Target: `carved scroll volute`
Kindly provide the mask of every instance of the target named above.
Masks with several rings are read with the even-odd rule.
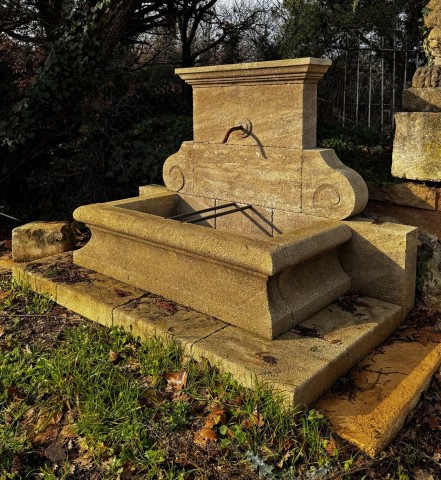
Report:
[[[191,166],[193,153],[193,142],[183,142],[179,151],[168,158],[165,162],[163,168],[163,180],[168,189],[176,192],[187,193],[191,192],[193,183]]]
[[[366,184],[359,174],[342,163],[332,149],[311,149],[303,151],[302,162],[302,213],[322,217],[341,220],[361,212],[366,206],[368,199],[368,192]]]

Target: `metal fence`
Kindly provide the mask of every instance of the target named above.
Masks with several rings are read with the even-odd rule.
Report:
[[[410,47],[402,42],[398,45],[395,40],[386,42],[384,38],[378,38],[372,34],[367,43],[361,43],[357,46],[340,49],[333,60],[333,64],[323,83],[319,88],[319,96],[332,104],[333,116],[333,121],[343,126],[352,126],[357,125],[378,128],[382,130],[389,130],[394,128],[394,113],[401,110],[401,99],[403,90],[409,87],[415,70],[426,62],[426,58],[420,45]]]

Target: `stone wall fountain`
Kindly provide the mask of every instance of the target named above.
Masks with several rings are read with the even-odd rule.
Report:
[[[266,339],[274,339],[322,310],[351,289],[399,307],[401,320],[413,305],[415,279],[416,233],[414,228],[393,224],[380,225],[365,219],[346,219],[362,211],[368,199],[366,184],[358,174],[341,163],[333,150],[316,148],[316,117],[317,83],[331,64],[328,60],[307,58],[270,62],[181,69],[176,72],[194,88],[194,140],[183,144],[180,150],[166,161],[164,167],[164,186],[140,187],[140,197],[79,207],[73,215],[90,228],[93,236],[86,246],[74,252],[74,263],[139,288],[161,295]],[[396,326],[396,317],[375,341],[379,344]]]

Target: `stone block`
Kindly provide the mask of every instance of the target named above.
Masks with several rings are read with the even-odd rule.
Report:
[[[73,249],[76,241],[74,230],[69,222],[33,222],[16,228],[12,232],[12,253],[14,261],[23,262],[30,261],[62,253]]]
[[[301,208],[301,150],[280,148],[262,147],[256,144],[248,146],[193,144],[185,142],[179,151],[165,162],[163,172],[165,184],[170,190],[185,194],[247,204],[269,208],[283,208],[298,212]]]
[[[438,206],[438,200],[440,195],[441,189],[418,183],[406,182],[398,184],[386,183],[379,185],[372,183],[368,184],[369,194],[369,200],[374,200],[427,210],[437,210]],[[413,225],[412,221],[410,224]]]
[[[222,143],[228,129],[242,119],[248,119],[252,125],[252,135],[244,138],[240,132],[235,132],[228,138],[228,144],[235,145],[254,145],[258,143],[264,146],[275,146],[289,148],[312,148],[316,146],[315,131],[316,116],[314,115],[312,128],[306,131],[303,113],[304,103],[316,103],[316,94],[309,98],[304,94],[304,87],[300,84],[287,84],[285,85],[243,85],[226,86],[222,88],[212,87],[194,89],[194,111],[197,112],[194,118],[194,140],[198,143]],[[272,109],[267,109],[270,104]],[[204,107],[210,104],[210,108]]]
[[[441,144],[440,140],[441,124],[441,112],[400,112],[395,115],[396,127],[393,150],[392,175],[396,177],[417,180],[441,182]]]
[[[425,88],[410,88],[403,91],[402,102],[402,107],[404,112],[441,112],[441,87],[427,87]]]
[[[417,227],[438,238],[441,239],[441,219],[440,204],[436,210],[429,210],[407,206],[398,205],[376,201],[369,201],[365,213],[370,218],[376,218],[380,221],[386,221],[400,223]]]
[[[369,355],[356,370],[352,379],[356,386],[349,395],[329,396],[317,402],[316,407],[323,411],[331,422],[332,430],[343,438],[352,443],[369,456],[374,457],[382,451],[403,426],[409,413],[417,404],[423,391],[427,388],[433,375],[441,364],[441,344],[429,342],[425,346],[418,342],[406,343],[401,342],[383,346],[380,353]]]
[[[256,142],[264,146],[275,146],[287,148],[313,148],[316,144],[315,134],[317,99],[316,86],[317,82],[329,68],[330,61],[326,59],[304,58],[246,64],[227,65],[212,67],[199,67],[187,69],[177,69],[176,73],[187,83],[193,86],[194,124],[194,141],[200,143],[221,143],[228,129],[245,118],[251,121],[253,134],[246,138],[239,133],[232,134],[229,143],[240,145],[254,145]],[[303,112],[308,112],[310,117],[305,125]]]
[[[304,328],[314,328],[318,335],[314,337],[290,331],[273,341],[229,325],[173,302],[172,309],[168,300],[146,293],[138,296],[132,287],[119,283],[105,276],[84,271],[93,281],[79,285],[64,283],[65,292],[58,302],[80,314],[105,325],[118,325],[145,339],[155,335],[169,335],[184,344],[186,352],[198,359],[208,359],[214,364],[231,373],[234,378],[248,387],[254,387],[256,381],[267,383],[283,394],[289,406],[310,404],[357,361],[361,359],[375,346],[388,336],[401,319],[401,307],[374,299],[363,297],[363,305],[356,307],[356,312],[348,312],[337,302],[320,311],[304,324]],[[37,268],[25,270],[26,264],[16,264],[14,275],[21,273],[34,279],[33,283],[42,293],[47,289],[54,290],[61,285],[55,278],[45,278]],[[69,257],[65,256],[62,262],[68,264]],[[53,283],[51,288],[47,282]]]
[[[276,386],[277,390],[286,396],[287,403],[293,406],[310,405],[312,401],[322,394],[345,372],[356,362],[362,359],[394,330],[401,320],[401,307],[371,298],[362,298],[369,307],[358,307],[356,316],[344,310],[336,304],[331,305],[320,311],[309,320],[301,325],[307,328],[314,326],[317,336],[302,336],[294,332],[288,332],[272,341],[255,336],[231,326],[225,328],[194,344],[192,348],[193,355],[197,358],[205,358],[229,372],[241,383],[248,387],[254,387],[256,380]]]
[[[403,317],[412,309],[414,301],[416,276],[417,244],[417,228],[405,225],[376,222],[372,220],[360,218],[348,220],[343,222],[352,229],[352,240],[340,248],[340,256],[341,264],[352,280],[352,288],[356,291],[401,306],[403,310]]]
[[[162,298],[151,294],[148,294],[141,298],[118,307],[113,312],[113,325],[122,327],[126,330],[130,330],[135,335],[145,338],[163,335],[178,338],[182,342],[184,346],[190,345],[226,327],[228,325],[221,321]],[[169,306],[168,310],[164,309],[162,305]]]

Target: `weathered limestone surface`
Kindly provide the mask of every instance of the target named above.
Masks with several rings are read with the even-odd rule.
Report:
[[[14,229],[12,233],[12,253],[14,261],[29,261],[54,255],[74,249],[76,238],[73,228],[69,222],[32,222]]]
[[[419,180],[441,181],[441,143],[440,139],[441,125],[441,113],[431,112],[402,112],[396,114],[395,118],[396,122],[396,130],[394,142],[393,153],[392,175],[399,178],[405,178]]]
[[[426,345],[417,342],[409,343],[399,343],[383,346],[380,353],[374,354],[365,359],[355,373],[354,382],[356,386],[351,397],[329,397],[319,400],[315,407],[324,410],[331,423],[333,430],[343,438],[353,443],[364,452],[373,457],[382,451],[403,426],[408,414],[417,404],[423,391],[427,388],[433,375],[441,363],[441,344],[430,342]]]
[[[270,209],[297,212],[326,218],[341,219],[362,211],[367,202],[367,188],[360,176],[339,161],[333,150],[316,149],[317,83],[331,64],[328,60],[308,58],[290,60],[186,69],[178,69],[177,73],[193,87],[194,107],[194,142],[184,142],[180,150],[166,161],[163,172],[164,182],[170,190],[200,197],[210,197],[220,201],[231,201]],[[243,131],[229,131],[230,127],[243,126]]]
[[[303,151],[302,162],[302,213],[313,216],[337,219],[344,219],[362,211],[368,202],[368,191],[365,182],[355,171],[344,166],[332,149],[311,149]]]
[[[176,73],[187,83],[193,86],[194,122],[194,141],[198,143],[221,143],[229,127],[245,121],[251,122],[252,130],[250,135],[244,136],[241,131],[233,133],[227,142],[242,145],[259,145],[301,149],[316,147],[317,92],[316,85],[331,64],[329,59],[303,58],[277,61],[183,69],[177,69]]]
[[[310,404],[357,361],[362,359],[375,346],[391,333],[401,321],[401,307],[367,297],[362,297],[363,303],[351,313],[337,302],[328,306],[301,325],[306,329],[316,329],[316,337],[301,334],[302,329],[287,332],[275,340],[269,340],[170,301],[85,269],[80,269],[80,273],[89,281],[65,283],[63,277],[71,278],[70,270],[77,267],[69,261],[70,255],[65,254],[45,261],[14,265],[14,276],[30,283],[43,292],[51,293],[55,300],[80,314],[106,325],[122,326],[136,335],[147,338],[153,335],[171,336],[183,343],[187,353],[198,359],[208,359],[214,364],[231,373],[234,378],[249,387],[255,386],[255,381],[268,383],[285,396],[288,405]],[[47,271],[59,271],[61,278],[47,276]]]
[[[427,6],[427,13],[424,19],[426,27],[430,30],[427,40],[427,44],[431,60],[430,65],[418,68],[414,75],[411,89],[406,90],[403,94],[403,108],[407,113],[402,112],[395,115],[396,127],[393,152],[392,175],[401,178],[439,182],[441,178],[441,144],[440,140],[441,126],[441,6],[439,0],[431,0]]]
[[[441,191],[441,188],[431,187],[420,183],[404,182],[399,184],[391,183],[384,183],[380,185],[372,183],[368,183],[369,195],[369,201],[373,200],[425,210],[438,210]],[[410,224],[415,225],[412,221]]]
[[[424,88],[420,87],[413,87],[403,91],[402,102],[403,111],[414,112],[441,112],[441,88],[429,87]]]
[[[386,202],[370,201],[365,211],[369,217],[392,222],[415,226],[424,231],[440,239],[441,239],[441,213],[440,206],[435,211],[411,207],[385,203]]]
[[[87,223],[92,232],[92,238],[86,246],[74,253],[74,261],[78,265],[98,271],[105,269],[106,275],[164,296],[268,338],[274,338],[322,308],[350,289],[350,280],[340,266],[335,253],[329,253],[351,238],[350,229],[342,223],[327,221],[311,221],[306,228],[269,238],[255,239],[228,231],[203,228],[198,225],[184,224],[151,214],[155,212],[154,203],[151,210],[147,206],[151,199],[146,197],[142,212],[131,210],[129,198],[116,206],[106,204],[81,207],[75,213],[76,218]],[[147,213],[149,229],[145,229]],[[177,194],[169,193],[175,200]],[[138,197],[132,202],[139,203]]]
[[[277,337],[329,304],[352,287],[351,279],[340,263],[339,248],[351,239],[352,229],[340,221],[362,211],[369,199],[366,184],[358,174],[341,163],[333,150],[316,148],[316,84],[329,66],[330,61],[315,59],[297,59],[272,62],[192,68],[176,71],[185,81],[193,86],[194,104],[194,141],[184,142],[178,152],[167,159],[162,170],[166,187],[141,188],[144,197],[78,208],[74,214],[76,219],[87,224],[93,236],[86,247],[74,253],[75,263],[172,299],[268,339]],[[219,215],[220,205],[230,203],[246,210],[210,219],[200,224],[181,223],[174,216],[209,209]],[[400,253],[412,245],[405,239],[397,249]]]
[[[414,303],[416,270],[417,228],[391,223],[382,223],[363,218],[355,218],[345,222],[352,230],[352,240],[340,249],[340,257],[343,268],[352,279],[352,288],[373,297],[402,306],[403,310],[403,316],[407,315]]]
[[[345,218],[361,211],[367,203],[368,195],[367,188],[361,177],[354,171],[345,167],[332,149],[311,149],[302,151],[298,149],[266,148],[264,152],[254,146],[250,147],[227,145],[213,146],[209,149],[201,145],[186,142],[178,153],[168,159],[164,167],[164,180],[168,188],[177,192],[200,197],[213,197],[218,201],[235,201],[239,203],[295,212],[301,212],[313,216],[338,219]]]

